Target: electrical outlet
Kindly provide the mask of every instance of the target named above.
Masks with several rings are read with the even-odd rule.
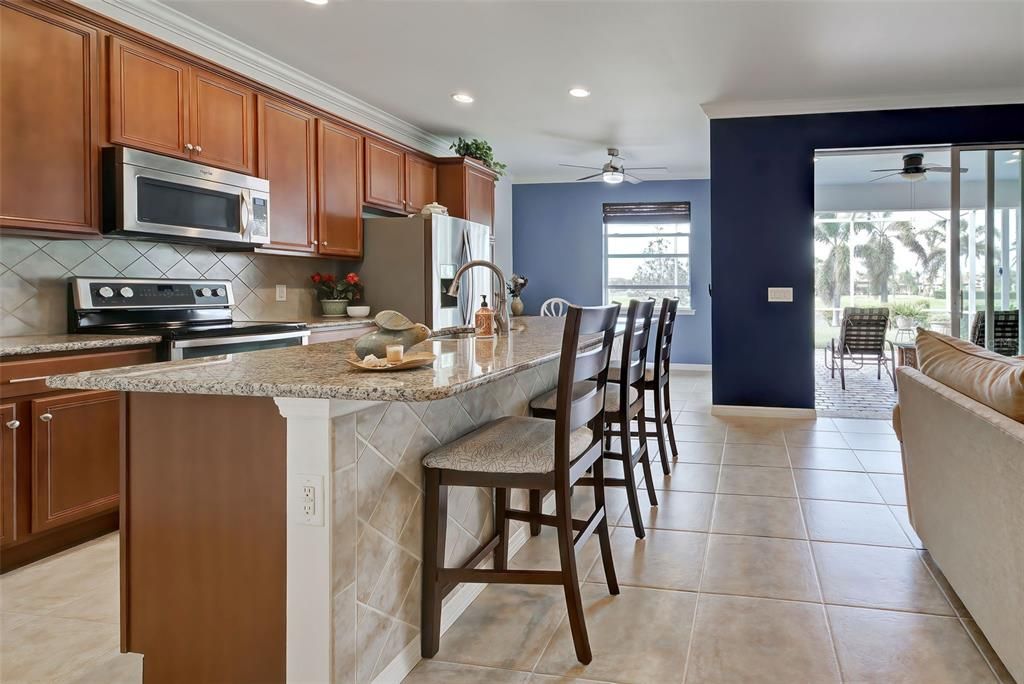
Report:
[[[283,302],[287,300],[287,286],[283,284],[276,284],[275,287],[275,299],[279,302]]]
[[[793,287],[768,287],[768,302],[793,302]]]
[[[298,475],[296,513],[300,524],[315,526],[323,526],[324,522],[323,477],[315,475]]]

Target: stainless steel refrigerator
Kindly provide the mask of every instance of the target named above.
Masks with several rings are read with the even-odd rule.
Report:
[[[387,309],[399,311],[414,321],[423,323],[433,329],[472,324],[473,315],[481,303],[481,295],[486,293],[489,306],[495,304],[494,293],[504,286],[489,269],[476,268],[464,274],[459,297],[448,296],[447,291],[459,266],[473,259],[493,260],[490,229],[485,225],[447,216],[432,215],[403,218],[364,218],[364,255],[360,275],[365,284],[367,301],[375,312]]]

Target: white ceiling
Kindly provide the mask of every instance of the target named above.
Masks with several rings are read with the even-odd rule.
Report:
[[[1024,100],[1024,2],[776,2],[655,2],[531,1],[333,0],[322,8],[297,0],[165,0],[166,5],[415,125],[443,136],[476,136],[488,139],[517,182],[566,181],[582,175],[557,163],[601,165],[605,146],[619,146],[628,166],[668,166],[661,178],[693,178],[709,176],[709,123],[700,105],[713,102],[719,110],[759,112],[785,100],[786,111],[840,109]],[[474,94],[475,104],[457,106],[448,96],[459,89]],[[594,94],[584,101],[568,96],[568,87],[586,85]]]

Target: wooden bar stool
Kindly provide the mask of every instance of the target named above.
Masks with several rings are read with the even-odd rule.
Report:
[[[568,307],[562,343],[554,421],[531,417],[509,416],[497,419],[436,450],[424,457],[425,479],[421,656],[431,658],[439,649],[442,598],[463,582],[563,585],[577,660],[585,664],[593,659],[584,619],[575,554],[596,531],[610,594],[618,594],[605,507],[602,450],[607,373],[620,305],[601,307]],[[448,488],[452,486],[495,487],[495,535],[476,555],[459,568],[445,568]],[[556,527],[560,559],[560,571],[508,570],[508,541],[511,519]],[[555,490],[555,515],[509,508],[508,489]],[[592,468],[595,512],[582,521],[572,518],[572,487]],[[476,569],[476,565],[493,550],[495,569]]]
[[[634,474],[636,464],[642,462],[650,505],[658,505],[652,477],[644,415],[644,380],[654,301],[631,300],[627,314],[626,327],[623,337],[620,367],[628,369],[622,376],[623,380],[607,387],[605,406],[605,439],[604,458],[621,461],[623,469],[623,478],[605,478],[605,484],[625,487],[629,509],[636,538],[643,538],[645,534]],[[555,418],[556,395],[554,391],[535,398],[529,405],[534,416],[545,418]],[[537,514],[540,510],[540,493],[531,494],[530,508]],[[637,423],[638,447],[633,451],[631,437],[631,425],[635,419]],[[619,437],[619,451],[613,451],[610,447],[611,437]],[[531,533],[539,534],[539,528],[531,528]],[[589,484],[589,480],[583,479],[579,484]]]

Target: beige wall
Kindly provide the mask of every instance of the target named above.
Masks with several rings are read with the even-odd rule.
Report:
[[[207,247],[112,239],[94,240],[56,240],[3,237],[0,241],[0,336],[58,333],[66,332],[66,281],[70,276],[230,279],[237,303],[234,315],[237,320],[273,320],[300,319],[319,312],[309,277],[314,271],[340,273],[354,266],[346,262],[312,258],[257,255],[241,252],[217,252]],[[275,284],[284,284],[288,287],[287,302],[275,302]]]

